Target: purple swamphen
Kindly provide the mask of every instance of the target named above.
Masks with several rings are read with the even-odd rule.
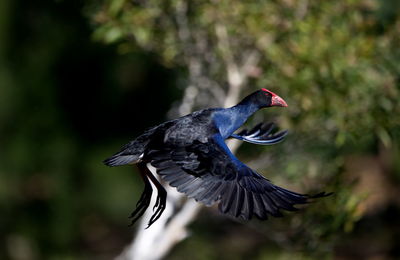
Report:
[[[155,168],[158,174],[172,187],[176,187],[178,191],[208,206],[219,203],[219,210],[223,213],[244,219],[250,219],[254,216],[262,220],[267,219],[268,214],[274,216],[281,216],[280,209],[291,211],[295,210],[294,204],[306,204],[310,198],[326,196],[325,192],[312,196],[296,193],[274,185],[261,175],[247,166],[236,158],[225,144],[225,139],[234,138],[252,143],[266,145],[274,144],[282,140],[287,132],[272,133],[273,124],[259,124],[249,131],[245,130],[235,134],[234,133],[252,114],[262,108],[275,106],[286,107],[286,102],[277,95],[267,89],[261,89],[244,98],[241,102],[231,108],[211,108],[197,111],[174,120],[168,121],[146,131],[136,139],[128,143],[117,153],[104,161],[107,166],[117,166],[129,164],[137,164],[145,185],[144,190],[137,204],[135,211],[131,214],[132,224],[143,214],[150,204],[152,192],[151,181],[158,190],[157,200],[154,207],[155,211],[148,224],[149,228],[161,215],[165,208],[167,192],[147,167],[148,162]]]

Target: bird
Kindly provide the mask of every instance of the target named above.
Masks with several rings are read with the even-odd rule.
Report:
[[[207,206],[211,206],[217,203],[220,212],[229,216],[245,220],[255,218],[266,220],[269,216],[282,217],[281,210],[296,211],[295,204],[307,204],[311,199],[331,195],[324,192],[314,195],[302,194],[274,185],[262,175],[241,162],[229,149],[225,141],[232,138],[255,144],[266,145],[271,145],[282,141],[287,134],[287,130],[273,133],[274,123],[261,123],[249,130],[245,130],[235,133],[247,120],[253,114],[262,108],[275,107],[287,107],[287,103],[272,91],[262,88],[248,95],[236,105],[228,108],[209,108],[194,112],[176,119],[168,121],[147,130],[142,134],[122,147],[120,151],[103,161],[106,166],[116,166],[136,164],[144,184],[144,189],[135,209],[130,216],[133,224],[142,216],[150,204],[153,191],[151,182],[157,190],[157,198],[153,208],[153,214],[149,220],[147,228],[157,221],[165,210],[167,193],[163,186],[148,168],[148,164],[154,167],[161,179],[187,196]]]

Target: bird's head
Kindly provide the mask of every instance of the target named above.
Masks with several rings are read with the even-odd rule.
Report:
[[[262,88],[262,89],[256,92],[257,102],[258,103],[262,106],[260,107],[269,107],[276,106],[283,107],[287,107],[287,103],[280,97],[271,91],[268,90],[264,88]]]
[[[242,105],[249,106],[250,104],[255,105],[259,108],[257,109],[275,106],[283,107],[287,107],[287,103],[280,97],[271,91],[268,90],[264,88],[261,89],[256,91],[245,97],[238,105]]]

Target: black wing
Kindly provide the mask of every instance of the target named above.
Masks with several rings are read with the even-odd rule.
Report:
[[[233,134],[229,137],[234,138],[254,144],[269,145],[275,144],[283,140],[284,138],[287,134],[287,130],[275,133],[272,133],[275,127],[273,123],[266,124],[260,123],[248,131],[246,128],[237,134]]]
[[[191,144],[184,147],[169,147],[165,146],[162,150],[154,150],[150,151],[147,158],[151,158],[151,164],[156,168],[159,175],[172,186],[177,188],[178,191],[184,193],[188,196],[209,206],[218,201],[220,211],[235,217],[240,217],[244,219],[250,219],[254,216],[260,219],[267,219],[267,215],[277,216],[281,216],[280,209],[292,211],[297,210],[292,206],[295,204],[303,204],[308,202],[309,196],[293,192],[274,185],[262,176],[251,169],[239,161],[229,150],[221,136],[218,134],[208,139],[207,144],[196,140]]]

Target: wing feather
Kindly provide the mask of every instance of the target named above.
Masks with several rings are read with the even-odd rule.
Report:
[[[290,191],[274,185],[268,180],[239,161],[231,152],[220,135],[216,134],[205,142],[195,141],[180,147],[165,147],[161,150],[149,152],[147,156],[161,177],[180,192],[208,206],[218,202],[220,211],[231,216],[246,219],[254,217],[261,219],[267,219],[269,215],[276,217],[282,216],[281,210],[296,211],[295,204],[306,204],[309,200],[310,196]],[[269,134],[271,126],[267,130],[254,129],[248,134],[255,136]]]
[[[258,193],[252,193],[253,197],[254,205],[254,214],[260,219],[267,219],[267,215],[262,199],[260,194]]]
[[[245,129],[236,134],[233,134],[229,137],[255,144],[266,145],[270,145],[275,144],[280,142],[284,139],[287,134],[287,130],[276,133],[272,133],[275,127],[273,123],[266,124],[260,123],[254,127],[250,130]]]

